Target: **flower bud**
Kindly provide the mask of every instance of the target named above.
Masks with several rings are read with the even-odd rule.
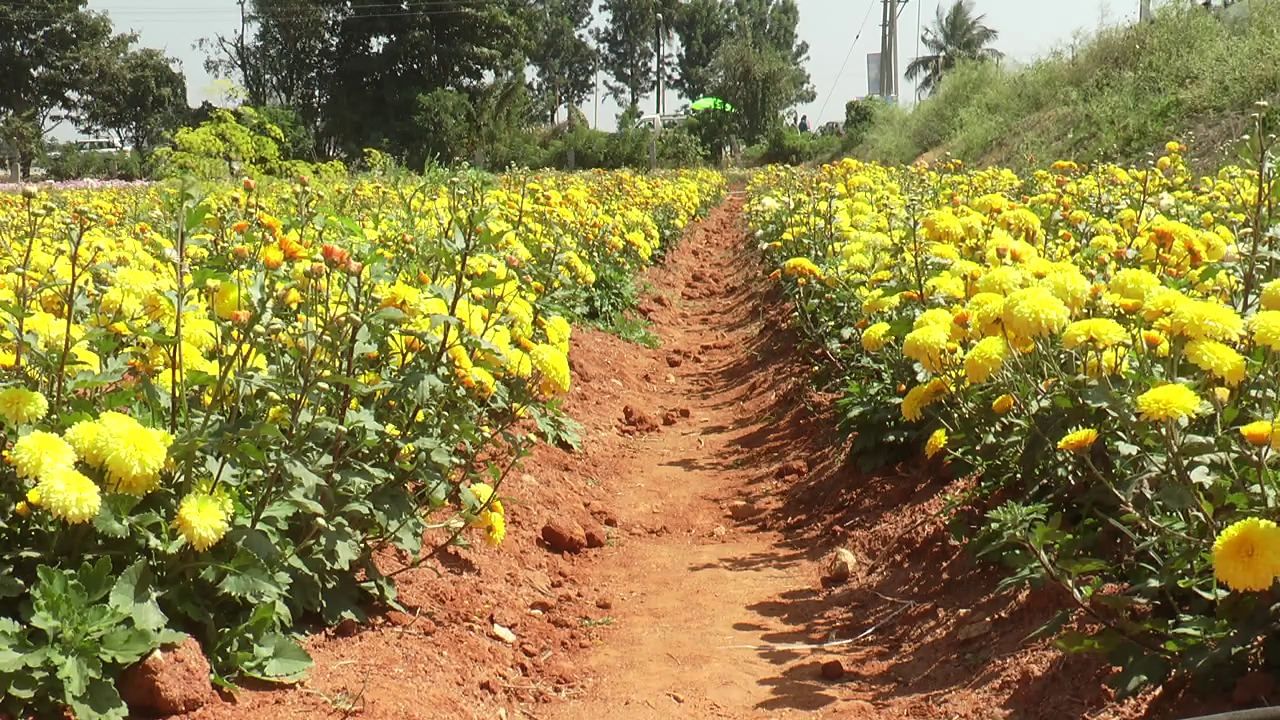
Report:
[[[256,181],[251,178],[245,177],[242,181],[243,189],[247,192],[253,192],[256,188]]]

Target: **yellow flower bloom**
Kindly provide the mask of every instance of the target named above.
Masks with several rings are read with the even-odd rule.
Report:
[[[1280,311],[1280,279],[1269,281],[1262,286],[1261,303],[1264,310],[1273,311]]]
[[[566,354],[554,346],[546,344],[536,344],[529,354],[531,363],[541,377],[539,388],[546,395],[557,395],[566,393],[570,390],[571,374]]]
[[[44,418],[48,412],[49,408],[48,402],[43,394],[20,387],[11,387],[0,390],[0,417],[9,425],[27,425]]]
[[[931,459],[937,455],[945,449],[947,442],[947,434],[945,429],[939,428],[933,432],[926,443],[925,454],[927,458]]]
[[[1274,351],[1280,351],[1280,310],[1262,310],[1250,319],[1249,325],[1254,340],[1256,344]]]
[[[1067,326],[1062,335],[1063,347],[1071,351],[1084,345],[1097,350],[1102,350],[1127,341],[1129,336],[1123,327],[1117,322],[1109,318],[1091,318],[1073,322]]]
[[[1000,370],[1007,356],[1008,350],[1005,340],[1000,337],[988,337],[982,339],[971,348],[965,357],[964,366],[967,380],[974,385],[986,382],[991,376]]]
[[[864,350],[873,353],[878,352],[884,348],[888,341],[887,336],[891,328],[889,324],[885,322],[878,322],[864,329],[861,339],[861,345]]]
[[[1032,287],[1015,291],[1005,301],[1003,311],[1003,320],[1006,327],[1016,335],[1031,339],[1049,336],[1061,330],[1069,322],[1070,312],[1066,305],[1044,287]]]
[[[87,522],[97,516],[101,506],[101,496],[98,486],[89,478],[70,466],[57,468],[45,474],[37,487],[40,504],[53,515],[71,524],[77,524]]]
[[[195,550],[202,552],[208,549],[222,539],[230,528],[231,504],[227,498],[204,492],[196,491],[187,495],[180,503],[175,524],[179,531]]]
[[[1268,446],[1272,444],[1277,435],[1277,428],[1274,420],[1259,420],[1247,424],[1239,428],[1239,432],[1248,443],[1255,446]]]
[[[1015,399],[1013,395],[1009,394],[1002,394],[995,399],[991,406],[992,411],[998,415],[1004,415],[1011,411],[1015,404]]]
[[[1269,589],[1280,572],[1280,530],[1274,522],[1257,518],[1248,518],[1230,525],[1217,536],[1212,548],[1212,558],[1216,578],[1231,589],[1239,591],[1260,591]]]
[[[1229,346],[1215,340],[1197,339],[1189,342],[1186,347],[1186,355],[1189,361],[1204,371],[1233,387],[1243,381],[1245,374],[1245,358]]]
[[[800,257],[793,257],[784,262],[782,268],[783,276],[788,278],[807,277],[818,279],[822,278],[822,270],[808,258]]]
[[[1057,449],[1077,453],[1082,453],[1090,448],[1096,441],[1098,437],[1098,430],[1091,428],[1077,428],[1066,435],[1057,443]]]
[[[1190,388],[1181,384],[1166,384],[1144,392],[1136,400],[1137,408],[1142,419],[1153,422],[1176,421],[1196,415],[1199,411],[1202,399]]]
[[[949,355],[947,348],[950,342],[950,335],[949,328],[935,325],[928,325],[912,331],[906,335],[903,341],[902,350],[904,355],[918,362],[928,371],[936,374],[944,371],[948,363]]]
[[[19,477],[30,479],[42,480],[53,471],[71,469],[77,458],[74,448],[60,437],[45,431],[35,430],[19,438],[6,453],[6,458],[15,468]]]

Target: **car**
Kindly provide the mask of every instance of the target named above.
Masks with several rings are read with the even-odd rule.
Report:
[[[665,128],[672,128],[677,126],[684,121],[686,116],[682,114],[651,114],[640,117],[634,125],[634,129],[642,129],[646,128],[654,130],[659,130]]]
[[[130,148],[124,146],[115,140],[108,138],[89,138],[70,141],[56,146],[47,153],[48,158],[59,158],[65,150],[69,148],[81,153],[108,154],[116,154],[128,152]]]

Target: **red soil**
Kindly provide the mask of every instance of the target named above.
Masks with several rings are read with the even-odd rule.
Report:
[[[648,278],[655,288],[642,306],[662,344],[653,351],[592,330],[577,330],[572,357],[575,381],[566,409],[582,426],[583,450],[577,454],[542,446],[502,488],[511,524],[503,547],[463,549],[401,577],[401,599],[410,613],[390,612],[342,637],[331,631],[306,642],[317,663],[306,682],[294,688],[246,690],[185,717],[194,719],[340,717],[377,719],[530,717],[536,720],[601,718],[770,718],[809,715],[856,718],[1099,718],[1184,717],[1199,709],[1166,691],[1117,704],[1103,688],[1109,669],[1095,658],[1065,656],[1046,641],[1024,639],[1064,605],[1053,592],[995,592],[999,570],[975,563],[949,536],[939,510],[958,482],[921,468],[865,476],[850,469],[834,433],[829,398],[812,392],[812,366],[784,327],[786,310],[767,291],[740,218],[741,198],[731,198],[695,229]],[[606,547],[565,555],[550,552],[541,540],[546,523],[603,535]],[[859,558],[849,581],[828,588],[821,582],[824,557],[843,545]],[[513,644],[498,637],[494,622],[514,632]]]

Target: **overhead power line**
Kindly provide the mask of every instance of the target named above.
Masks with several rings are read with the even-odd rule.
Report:
[[[817,115],[819,121],[823,118],[825,110],[840,80],[857,43],[864,31],[875,5],[880,0],[871,0],[862,22],[849,47],[845,57]]]

